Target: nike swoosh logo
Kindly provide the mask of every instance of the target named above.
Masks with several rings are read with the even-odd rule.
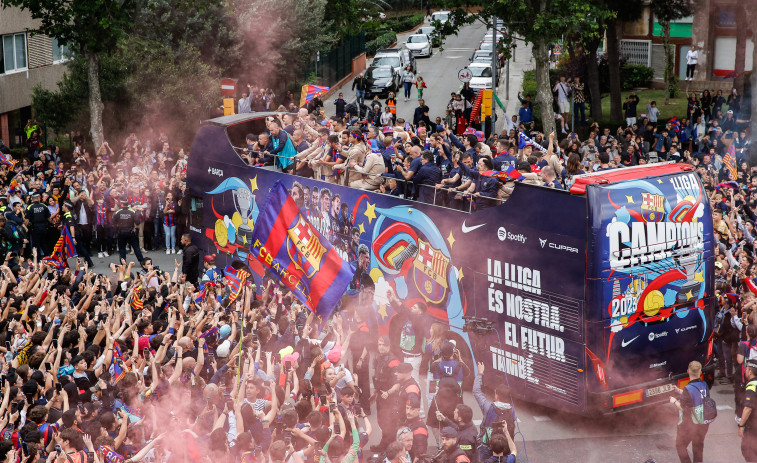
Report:
[[[482,224],[471,227],[467,227],[464,220],[464,222],[462,225],[462,232],[465,234],[469,233],[477,229],[486,225],[487,224]]]
[[[637,336],[627,341],[626,340],[622,340],[621,346],[624,347],[625,347],[631,343],[640,336],[638,334]]]

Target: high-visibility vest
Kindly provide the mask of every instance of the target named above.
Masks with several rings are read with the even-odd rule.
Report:
[[[391,99],[387,99],[386,104],[390,109],[390,112],[395,115],[396,115],[396,100]]]

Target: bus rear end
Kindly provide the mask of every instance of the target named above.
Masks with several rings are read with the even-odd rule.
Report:
[[[697,174],[688,165],[668,164],[603,172],[583,177],[574,189],[584,189],[589,204],[589,260],[587,264],[587,355],[596,377],[588,385],[590,408],[605,413],[666,401],[675,386],[681,387],[688,382],[687,364],[695,359],[705,366],[705,379],[712,380],[712,312],[714,305],[714,262],[712,217],[708,199]]]

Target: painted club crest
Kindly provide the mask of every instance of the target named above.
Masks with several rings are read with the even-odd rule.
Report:
[[[664,206],[665,196],[647,193],[642,193],[641,213],[646,222],[659,222],[663,220],[665,216],[665,210]]]
[[[287,251],[296,268],[301,271],[306,278],[312,278],[319,271],[322,260],[326,252],[325,247],[321,244],[317,234],[313,229],[311,224],[300,214],[296,223],[292,227],[287,230]]]
[[[447,280],[447,276],[450,260],[440,250],[432,248],[429,243],[419,238],[418,243],[418,252],[414,262],[413,275],[416,287],[421,295],[429,302],[436,304],[440,303],[446,299],[448,287]]]

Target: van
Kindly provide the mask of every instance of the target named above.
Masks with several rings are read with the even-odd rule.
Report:
[[[382,49],[377,51],[371,64],[371,66],[389,66],[393,67],[395,71],[401,74],[404,69],[409,65],[410,65],[413,72],[416,72],[416,68],[415,59],[407,48],[403,47],[402,48]]]

